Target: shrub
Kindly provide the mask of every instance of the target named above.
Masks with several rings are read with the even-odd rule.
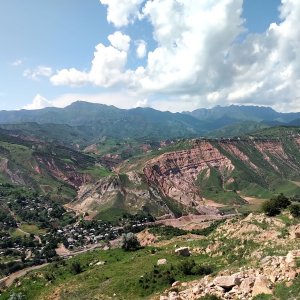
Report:
[[[290,211],[291,215],[295,218],[299,218],[300,216],[300,205],[298,204],[294,204],[290,206]]]
[[[271,199],[275,205],[276,206],[281,209],[286,209],[291,203],[291,201],[285,196],[281,192],[281,194],[276,197],[275,197]]]
[[[81,273],[82,272],[82,268],[80,264],[81,263],[75,262],[74,261],[71,265],[71,272],[76,275],[77,274]]]
[[[160,266],[154,265],[151,271],[146,273],[140,278],[139,283],[142,288],[149,294],[160,289],[163,287],[168,286],[177,280],[186,276],[200,275],[201,276],[211,274],[213,271],[212,267],[208,266],[199,265],[192,259],[187,259],[175,265],[169,265],[171,266],[164,265]]]
[[[132,233],[126,233],[128,234],[123,234],[122,239],[122,249],[126,250],[127,251],[134,251],[140,248],[140,244],[136,236]]]
[[[12,293],[8,299],[9,300],[24,300],[27,298],[21,293],[13,293],[13,295]]]
[[[262,204],[262,211],[268,216],[275,216],[279,214],[280,214],[281,210],[278,206],[276,206],[275,202],[271,199],[272,200],[268,200]]]
[[[275,216],[279,214],[280,214],[282,209],[286,209],[291,203],[291,201],[285,196],[282,193],[276,197],[274,197],[267,201],[263,203],[262,208],[263,211],[266,215],[271,216]]]

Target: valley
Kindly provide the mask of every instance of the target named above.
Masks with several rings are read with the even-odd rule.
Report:
[[[230,276],[244,265],[249,267],[251,277],[256,267],[252,253],[258,253],[263,257],[268,253],[273,256],[286,255],[285,251],[299,250],[298,240],[292,237],[298,222],[297,217],[291,216],[287,207],[274,219],[262,215],[262,206],[271,198],[283,194],[296,206],[300,198],[300,128],[291,126],[272,127],[264,125],[262,129],[237,136],[214,136],[216,132],[205,135],[208,130],[188,132],[172,125],[166,129],[165,135],[137,136],[130,126],[136,126],[131,117],[146,117],[150,131],[161,130],[151,127],[160,116],[154,111],[140,110],[121,112],[114,108],[91,106],[98,114],[103,110],[112,118],[125,113],[132,116],[124,121],[129,134],[116,135],[106,131],[108,126],[100,123],[96,113],[90,112],[89,118],[96,118],[88,124],[82,119],[73,120],[74,114],[80,110],[84,111],[90,105],[80,102],[62,111],[70,117],[68,124],[63,124],[61,109],[50,109],[57,119],[55,125],[47,123],[48,109],[37,113],[23,112],[17,113],[21,119],[6,119],[0,130],[0,279],[2,283],[0,299],[8,299],[12,293],[20,293],[30,299],[54,299],[86,299],[100,296],[104,299],[182,299],[197,299],[185,290],[212,283],[206,279],[195,282],[200,277],[221,274]],[[137,236],[142,247],[133,252],[120,249],[124,235],[133,233]],[[190,247],[192,260],[177,257],[171,249],[181,247]],[[124,264],[138,275],[130,278],[127,288],[122,282],[125,272]],[[169,119],[184,126],[192,121],[186,117],[171,114]],[[225,297],[220,288],[198,293],[198,297],[210,294]],[[158,259],[166,259],[171,265],[151,270]],[[183,271],[187,262],[200,271]],[[87,275],[95,278],[79,283],[81,276]],[[183,283],[169,290],[171,284],[178,280]],[[279,249],[285,241],[288,245],[283,254]],[[232,256],[228,249],[232,247],[236,247],[236,254]],[[242,228],[237,228],[228,236],[235,224],[239,224]],[[264,237],[273,242],[261,245]],[[258,232],[261,236],[251,236],[252,232]],[[238,246],[239,242],[243,245],[243,252]],[[12,124],[9,120],[22,122]],[[167,132],[171,127],[174,134]],[[156,278],[156,271],[162,280]],[[32,287],[31,278],[36,284]],[[280,279],[276,284],[285,281]]]

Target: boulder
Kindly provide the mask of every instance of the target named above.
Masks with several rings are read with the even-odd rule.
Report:
[[[175,248],[175,253],[181,256],[183,256],[187,257],[191,255],[191,254],[188,247],[181,247],[176,249]]]
[[[175,281],[172,285],[172,287],[176,287],[181,285],[181,282],[179,281]]]
[[[167,260],[165,259],[160,259],[157,261],[157,265],[166,265],[167,264]]]
[[[220,276],[215,278],[213,282],[216,286],[219,286],[225,289],[229,289],[235,286],[240,284],[241,282],[240,278],[239,277],[235,275],[230,275],[232,276]]]
[[[252,292],[252,297],[254,297],[260,294],[266,294],[271,295],[272,293],[272,291],[270,287],[270,284],[266,276],[260,275],[262,276],[258,276],[255,281],[254,284]]]
[[[296,256],[294,252],[294,251],[290,251],[290,253],[289,251],[286,257],[286,260],[285,261],[287,265],[291,267],[295,267],[296,265],[296,260],[295,262]]]
[[[255,278],[253,277],[247,277],[249,278],[245,278],[242,282],[240,286],[240,290],[246,293],[250,293],[254,284],[255,280]]]

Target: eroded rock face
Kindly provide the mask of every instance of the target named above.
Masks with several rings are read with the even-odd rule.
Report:
[[[39,174],[42,172],[40,166],[42,166],[47,169],[50,174],[56,178],[68,183],[69,184],[75,188],[79,188],[81,185],[90,180],[90,176],[89,175],[78,172],[74,166],[74,165],[66,163],[62,163],[58,164],[53,158],[48,159],[50,158],[39,156],[35,156],[36,160],[39,166],[35,167],[35,171]]]
[[[149,161],[143,170],[149,182],[159,187],[163,194],[168,197],[172,198],[186,205],[196,207],[202,204],[202,200],[201,191],[196,184],[197,177],[201,172],[206,171],[206,176],[210,176],[210,168],[215,168],[222,174],[227,175],[231,173],[235,168],[230,159],[220,153],[218,149],[212,146],[212,144],[206,141],[196,141],[193,149],[168,153],[166,153],[154,159]]]
[[[168,214],[174,217],[172,212],[162,200],[159,192],[153,187],[146,187],[142,186],[142,178],[140,178],[138,174],[131,174],[127,176],[129,183],[124,183],[120,176],[116,175],[107,177],[100,180],[94,184],[88,184],[82,185],[78,192],[77,200],[69,204],[68,208],[72,209],[81,213],[86,212],[91,216],[95,215],[99,212],[111,207],[120,207],[124,210],[133,214],[143,211],[144,206],[148,206],[154,209],[153,215],[164,215]]]

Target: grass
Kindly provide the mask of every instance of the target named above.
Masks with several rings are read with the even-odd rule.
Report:
[[[112,173],[108,170],[102,167],[95,167],[93,168],[89,168],[83,171],[83,173],[89,174],[90,175],[95,178],[99,178],[106,177],[112,175]]]
[[[11,229],[9,232],[10,236],[14,238],[21,237],[25,237],[26,235],[26,233],[22,231],[18,228],[16,229]]]
[[[289,299],[299,299],[300,283],[300,278],[298,278],[292,282],[294,283],[289,287],[286,286],[285,283],[280,284],[276,286],[275,291],[275,295],[276,299],[284,300]]]
[[[61,298],[66,300],[93,299],[102,295],[107,297],[111,297],[115,294],[122,299],[148,299],[152,292],[145,290],[139,283],[140,277],[151,271],[159,258],[166,258],[169,264],[177,265],[186,260],[175,255],[173,245],[166,248],[157,248],[153,255],[150,247],[134,252],[125,252],[120,249],[116,249],[108,251],[95,251],[78,256],[67,261],[50,265],[37,273],[33,273],[27,276],[23,281],[22,285],[14,288],[8,292],[1,295],[0,300],[8,299],[12,291],[23,293],[28,299],[45,299],[59,288],[60,292]],[[207,255],[198,255],[193,258],[197,264],[206,265],[211,261]],[[77,275],[72,274],[70,270],[71,266],[76,261],[82,266],[83,272]],[[191,280],[199,277],[199,276],[179,274],[176,280]],[[105,265],[101,266],[90,266],[90,264],[98,261],[106,261]],[[159,286],[157,292],[161,292],[170,285],[165,283]]]
[[[22,224],[20,227],[21,230],[30,234],[38,235],[42,235],[46,233],[46,230],[44,229],[39,229],[36,225],[32,224]]]

